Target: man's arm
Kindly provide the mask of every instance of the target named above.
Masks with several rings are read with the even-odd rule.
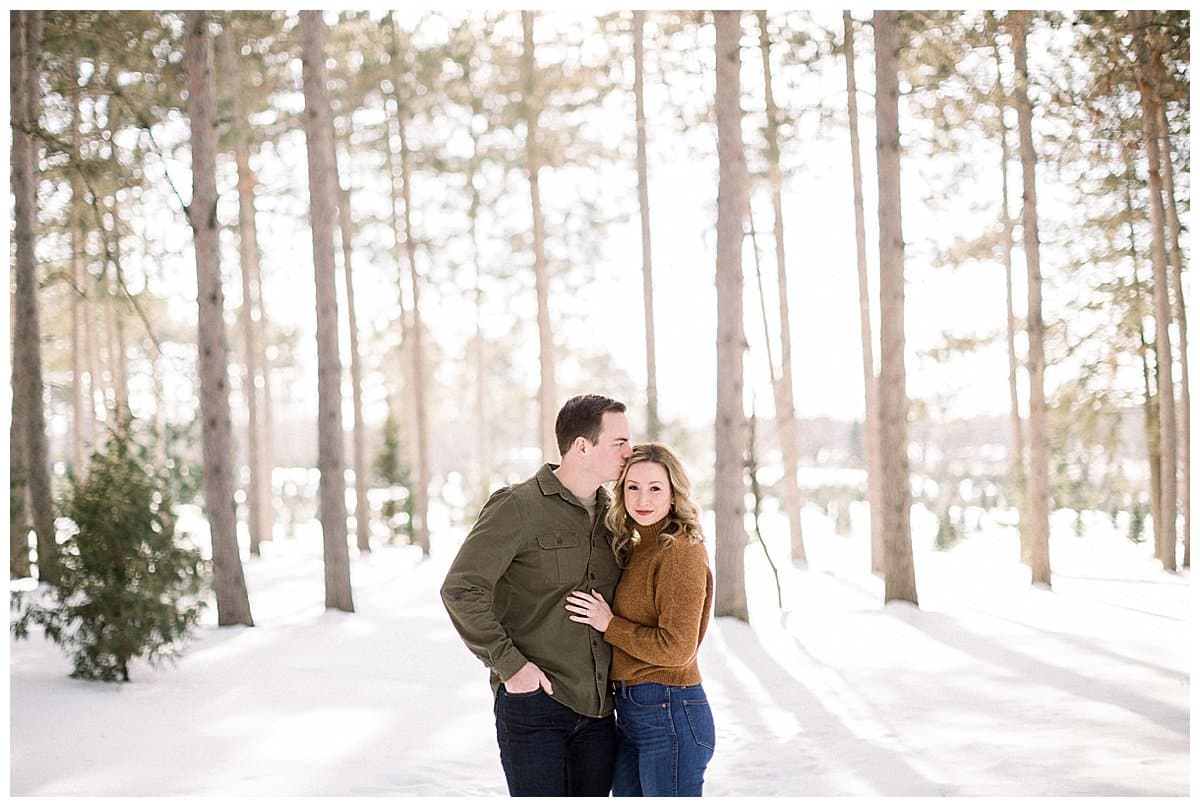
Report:
[[[510,566],[520,544],[523,521],[518,503],[509,488],[502,488],[490,497],[451,565],[441,589],[441,597],[453,624],[469,649],[487,666],[495,671],[505,682],[522,673],[513,683],[518,692],[524,684],[532,691],[538,682],[530,682],[527,665],[537,669],[515,646],[499,621],[494,610],[494,591],[496,583]]]

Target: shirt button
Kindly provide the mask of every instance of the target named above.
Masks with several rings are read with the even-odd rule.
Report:
[[[564,540],[560,537],[559,536],[556,540],[556,544],[558,545],[562,545],[563,541]]]
[[[593,573],[589,573],[589,577],[591,580],[595,580],[596,578],[595,574]]]

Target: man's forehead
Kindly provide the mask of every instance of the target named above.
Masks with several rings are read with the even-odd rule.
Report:
[[[601,428],[601,436],[612,439],[620,439],[629,440],[629,427],[628,420],[624,413],[612,412],[605,412],[602,417]]]

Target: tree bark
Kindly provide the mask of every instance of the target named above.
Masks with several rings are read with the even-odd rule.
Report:
[[[410,468],[416,465],[416,445],[415,428],[416,414],[414,381],[409,377],[411,372],[409,311],[404,298],[404,277],[400,268],[406,263],[403,218],[403,192],[401,172],[397,170],[395,156],[391,147],[391,120],[388,124],[389,147],[384,150],[392,201],[390,221],[393,235],[393,258],[398,271],[397,276],[400,334],[400,365],[397,376],[406,380],[398,394],[400,410],[399,426],[402,434],[402,448],[405,461]],[[403,63],[400,54],[400,39],[398,25],[389,11],[390,57],[395,71],[391,80],[389,94],[395,106],[395,119],[398,124],[402,109],[400,89],[404,82]]]
[[[410,338],[411,380],[415,410],[415,464],[416,478],[413,492],[413,535],[425,558],[430,555],[430,538],[427,521],[428,513],[428,494],[430,483],[425,362],[423,346],[423,329],[420,306],[421,279],[416,263],[416,241],[413,228],[410,157],[404,108],[398,108],[398,120],[400,139],[400,156],[404,210],[404,225],[406,249],[412,294]]]
[[[1027,332],[1028,336],[1028,367],[1030,387],[1029,424],[1030,451],[1028,499],[1030,562],[1033,583],[1050,587],[1049,528],[1048,433],[1044,384],[1045,363],[1044,348],[1044,324],[1042,314],[1042,285],[1036,203],[1036,158],[1032,136],[1032,107],[1028,96],[1027,33],[1029,13],[1025,11],[1012,12],[1012,36],[1015,66],[1014,100],[1017,111],[1023,186],[1022,226],[1028,278]]]
[[[247,406],[247,456],[249,475],[247,502],[249,512],[248,527],[251,555],[261,556],[260,544],[270,532],[270,520],[266,517],[271,508],[269,479],[265,480],[261,441],[262,433],[259,410],[261,394],[257,330],[259,320],[252,293],[252,268],[258,262],[258,249],[254,220],[254,180],[249,163],[249,146],[245,131],[246,121],[242,106],[235,55],[238,45],[234,37],[231,21],[227,16],[222,38],[223,70],[230,82],[231,124],[237,170],[239,259],[242,291],[242,318],[245,370],[244,394]]]
[[[849,11],[843,11],[843,18],[854,207],[864,394],[865,398],[864,436],[867,477],[867,498],[870,516],[871,544],[871,573],[883,575],[884,562],[878,410],[878,381],[875,371],[865,228],[865,212],[858,118],[857,87],[855,68],[853,21]]]
[[[13,317],[12,334],[10,449],[10,577],[15,578],[27,577],[32,571],[28,540],[32,508],[29,498],[28,470],[29,466],[28,440],[31,403],[41,409],[40,388],[30,378],[30,366],[22,359],[38,346],[37,332],[31,330],[30,309],[36,318],[36,262],[32,254],[34,206],[36,202],[31,156],[32,140],[28,132],[27,109],[24,99],[26,88],[26,30],[29,12],[10,11],[10,91],[12,144],[10,153],[11,181],[14,200],[16,255],[15,290],[11,299]]]
[[[413,535],[425,558],[430,555],[430,538],[427,521],[430,478],[428,443],[426,380],[422,333],[423,329],[420,307],[421,278],[416,263],[415,237],[413,232],[412,215],[411,175],[405,122],[402,116],[399,121],[403,186],[405,240],[412,294],[410,335],[411,385],[415,411],[415,466],[416,476],[413,492]]]
[[[1156,382],[1153,376],[1149,358],[1151,346],[1146,338],[1144,324],[1147,313],[1144,306],[1144,288],[1139,277],[1140,256],[1137,244],[1135,223],[1138,213],[1134,205],[1132,190],[1127,182],[1125,189],[1126,210],[1129,233],[1129,255],[1133,272],[1132,281],[1135,298],[1139,358],[1141,362],[1144,386],[1144,400],[1143,405],[1148,464],[1150,472],[1150,515],[1156,534],[1161,518],[1161,472],[1159,428],[1159,419],[1155,394]],[[1136,176],[1132,155],[1127,150],[1125,155],[1128,162],[1127,176],[1132,183]]]
[[[352,435],[356,501],[355,507],[356,540],[358,549],[362,552],[370,552],[370,511],[368,497],[369,483],[366,450],[366,430],[363,418],[362,367],[359,343],[356,304],[353,285],[352,256],[353,222],[350,210],[350,189],[341,189],[339,196],[338,216],[342,250],[350,344],[352,401],[354,424]],[[347,138],[347,151],[350,144]]]
[[[896,11],[874,11],[876,83],[876,108],[880,251],[881,350],[880,355],[879,414],[881,445],[885,602],[899,600],[917,604],[918,600],[912,551],[910,522],[911,490],[909,475],[907,423],[908,405],[905,376],[904,285],[904,248],[902,232],[899,141],[898,82],[899,44]]]
[[[554,426],[557,410],[557,401],[553,336],[550,328],[548,278],[545,254],[545,236],[539,184],[540,152],[538,141],[538,111],[541,101],[537,97],[532,11],[521,11],[525,45],[522,56],[524,87],[523,99],[526,129],[525,143],[532,215],[534,271],[537,300],[537,317],[540,351],[539,423],[540,445],[545,460],[557,462],[560,457]]]
[[[113,244],[113,283],[111,296],[113,333],[115,344],[114,371],[115,408],[118,424],[124,423],[124,419],[131,416],[129,397],[129,367],[126,334],[126,307],[128,300],[122,262],[120,224],[122,217],[114,197],[111,207],[113,222],[112,240]]]
[[[72,471],[76,479],[82,479],[90,453],[91,415],[88,405],[90,377],[85,381],[86,351],[84,347],[85,333],[84,329],[85,283],[86,270],[83,259],[85,244],[82,219],[83,211],[82,184],[77,170],[70,170],[71,201],[68,218],[71,248],[71,357],[72,379]],[[78,80],[73,80],[70,102],[72,112],[70,150],[72,163],[78,166],[80,158],[81,95]],[[78,76],[78,43],[72,49],[70,64],[72,79]]]
[[[634,10],[633,17],[634,87],[636,119],[638,192],[641,227],[643,273],[643,306],[644,310],[647,378],[647,434],[649,441],[659,440],[660,426],[658,412],[658,400],[654,322],[650,218],[648,190],[647,146],[644,100],[644,33],[645,11]]]
[[[85,347],[88,365],[89,383],[89,410],[93,447],[98,447],[106,440],[105,431],[105,421],[98,413],[106,413],[106,402],[100,348],[99,318],[103,315],[97,309],[97,295],[99,285],[89,269],[85,264],[85,290],[82,315],[83,319]]]
[[[320,509],[324,542],[325,608],[353,612],[347,538],[344,466],[345,457],[341,410],[341,366],[338,347],[338,319],[333,237],[338,184],[325,65],[326,28],[321,11],[301,11],[300,16],[305,106],[304,117],[307,150],[317,318],[318,388],[318,464],[320,476]]]
[[[478,135],[472,127],[472,156],[469,181],[471,189],[471,200],[469,212],[469,225],[475,281],[473,292],[475,327],[472,350],[475,367],[475,423],[478,470],[478,491],[480,506],[491,493],[491,474],[492,452],[491,432],[487,419],[487,388],[488,370],[486,356],[486,344],[483,332],[483,290],[481,252],[479,238],[479,212],[483,204],[477,182],[480,170],[479,141]],[[477,120],[484,112],[477,96],[473,96],[473,120]]]
[[[760,33],[760,47],[763,69],[767,119],[766,133],[768,174],[772,193],[780,330],[780,375],[772,384],[784,473],[781,488],[784,507],[789,521],[792,564],[802,568],[808,567],[801,522],[801,497],[798,481],[798,451],[792,373],[790,318],[783,221],[779,134],[780,115],[774,99],[770,62],[770,47],[766,11],[756,11]]]
[[[29,511],[25,515],[37,534],[38,580],[52,584],[58,581],[58,556],[43,399],[44,389],[40,344],[41,336],[37,295],[39,286],[36,250],[38,160],[33,131],[38,126],[40,90],[40,60],[42,21],[42,11],[10,12],[10,46],[12,51],[10,81],[13,127],[12,168],[14,239],[16,247],[15,295],[13,303],[13,420],[23,432],[24,477],[28,486]]]
[[[716,460],[714,490],[715,528],[715,614],[749,621],[744,570],[744,556],[746,544],[744,459],[747,442],[747,425],[743,405],[743,354],[745,347],[743,311],[742,242],[748,195],[748,183],[741,131],[742,115],[740,104],[740,57],[741,11],[714,11],[716,38],[716,114],[719,164],[716,285],[717,289],[717,391],[715,437]]]
[[[1155,348],[1159,357],[1158,376],[1158,406],[1160,422],[1161,472],[1161,524],[1156,524],[1156,545],[1158,556],[1166,571],[1176,570],[1176,520],[1178,501],[1177,477],[1176,415],[1172,364],[1173,356],[1169,329],[1172,318],[1165,238],[1165,214],[1162,196],[1161,162],[1157,129],[1160,102],[1153,86],[1153,62],[1160,57],[1150,46],[1146,27],[1150,22],[1150,12],[1130,11],[1130,23],[1137,52],[1137,75],[1142,111],[1142,131],[1148,165],[1148,181],[1154,304]]]
[[[1010,158],[1007,127],[1004,117],[1005,107],[999,44],[993,41],[997,72],[998,115],[1000,147],[1002,255],[1006,285],[1006,341],[1009,371],[1010,419],[1012,446],[1011,469],[1012,483],[1017,499],[1019,543],[1019,561],[1029,564],[1030,552],[1028,536],[1028,518],[1024,510],[1029,499],[1025,466],[1025,442],[1019,405],[1018,372],[1020,365],[1016,352],[1016,338],[1017,326],[1015,310],[1012,258],[1014,246],[1013,221],[1009,213],[1008,169]]]
[[[210,528],[219,625],[242,624],[253,625],[237,540],[233,483],[231,421],[228,393],[227,345],[224,327],[224,299],[221,285],[215,168],[216,130],[211,72],[212,47],[204,11],[190,11],[186,14],[188,105],[191,130],[193,193],[188,215],[193,234],[197,270],[199,367],[201,386],[202,439],[206,513]]]
[[[1165,106],[1159,104],[1159,127],[1161,142],[1166,219],[1168,228],[1168,252],[1175,303],[1174,314],[1178,329],[1179,357],[1181,369],[1179,411],[1178,416],[1180,481],[1178,494],[1183,523],[1183,568],[1190,568],[1190,485],[1191,479],[1190,456],[1190,382],[1188,352],[1186,301],[1182,282],[1183,258],[1180,246],[1181,224],[1178,215],[1174,183],[1174,168],[1171,156],[1171,143]]]

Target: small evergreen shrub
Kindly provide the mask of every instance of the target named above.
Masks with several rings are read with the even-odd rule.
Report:
[[[1148,504],[1139,499],[1135,499],[1132,504],[1130,513],[1129,530],[1128,539],[1134,543],[1140,543],[1145,540],[1143,536],[1143,532],[1148,512]]]
[[[950,505],[946,504],[938,520],[938,529],[935,538],[934,547],[939,550],[947,550],[960,539],[961,535],[952,518],[950,511]]]
[[[40,625],[48,638],[74,654],[72,678],[129,681],[128,663],[142,657],[151,663],[178,658],[183,643],[198,622],[204,603],[200,596],[208,569],[198,550],[176,544],[168,480],[160,473],[149,471],[139,458],[144,453],[129,435],[131,423],[127,420],[92,457],[86,478],[73,484],[65,495],[61,512],[75,524],[75,532],[61,544],[61,581],[44,596],[28,603],[18,594],[13,595],[18,616],[11,627],[16,638],[26,638],[32,625]]]
[[[375,480],[389,486],[388,495],[382,504],[381,515],[391,534],[388,543],[395,543],[402,535],[406,543],[411,544],[415,541],[414,522],[415,505],[411,492],[412,488],[411,475],[404,461],[398,422],[389,411],[383,430],[383,446],[374,458],[372,470]]]

